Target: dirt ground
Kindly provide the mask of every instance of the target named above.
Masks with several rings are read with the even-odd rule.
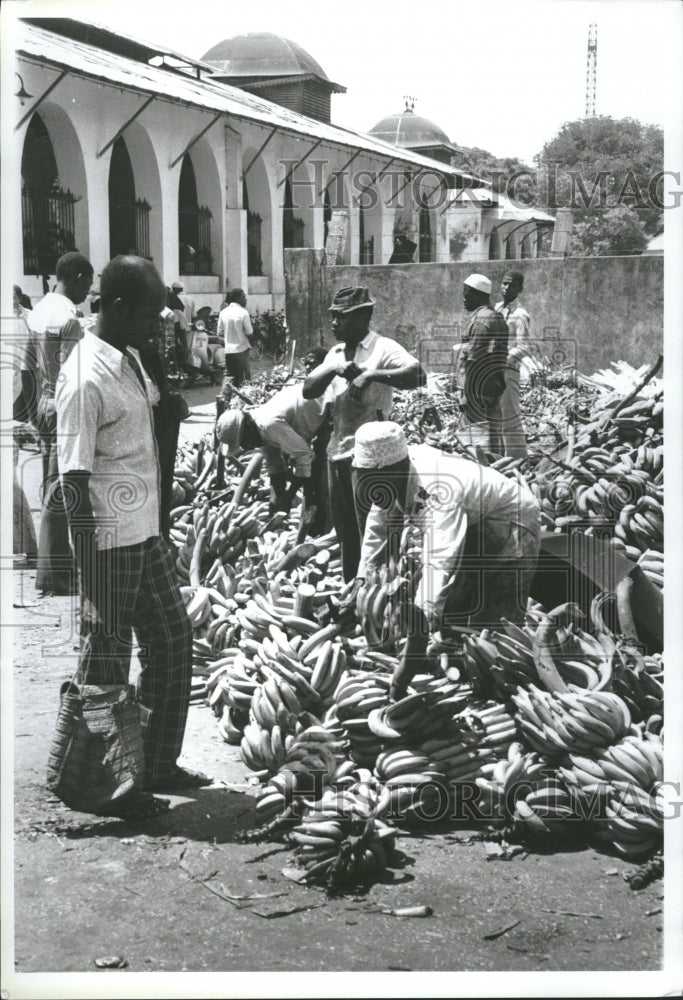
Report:
[[[510,861],[488,860],[483,842],[468,842],[467,828],[399,837],[402,863],[389,879],[363,892],[329,900],[322,890],[303,887],[281,876],[293,857],[280,843],[240,843],[239,834],[253,825],[253,785],[236,749],[223,743],[210,710],[202,704],[190,707],[183,762],[213,775],[215,784],[187,797],[173,796],[169,814],[135,825],[72,812],[48,795],[44,786],[45,767],[56,714],[59,685],[73,674],[76,640],[72,598],[40,598],[35,591],[33,571],[14,570],[15,661],[13,674],[14,828],[14,962],[17,972],[94,972],[97,957],[122,956],[128,972],[242,971],[655,970],[662,966],[663,883],[657,882],[641,892],[632,892],[622,876],[632,867],[618,858],[585,848],[519,856]],[[37,524],[38,457],[23,451],[23,477]],[[432,917],[404,920],[383,911],[420,904],[433,908]],[[188,437],[209,430],[208,417],[196,416],[183,430]],[[214,399],[215,388],[190,393],[191,407]]]

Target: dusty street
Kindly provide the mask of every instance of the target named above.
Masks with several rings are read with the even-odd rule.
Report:
[[[292,856],[280,843],[240,843],[240,835],[253,824],[253,787],[236,748],[226,746],[206,705],[191,706],[183,762],[214,775],[215,784],[188,797],[173,797],[170,814],[135,826],[69,811],[44,791],[45,767],[57,709],[59,686],[75,669],[75,606],[70,598],[38,598],[32,571],[14,571],[15,658],[13,676],[14,722],[14,893],[15,967],[18,972],[96,971],[95,958],[121,955],[129,971],[532,970],[656,970],[661,962],[663,883],[657,882],[641,892],[632,892],[622,876],[631,868],[620,859],[588,848],[517,856],[511,861],[488,860],[484,842],[467,842],[472,831],[458,827],[398,838],[403,861],[391,880],[371,886],[367,892],[330,899],[320,890],[301,887],[280,875]],[[23,479],[37,524],[39,457],[33,452],[21,451]],[[434,915],[424,919],[402,919],[382,911],[419,904],[431,906]],[[210,428],[209,416],[197,415],[183,428],[186,435],[202,434]],[[190,406],[212,401],[216,389],[189,393]]]

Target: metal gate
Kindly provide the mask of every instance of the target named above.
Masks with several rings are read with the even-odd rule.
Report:
[[[75,250],[75,218],[74,205],[79,199],[69,190],[65,191],[60,188],[53,188],[48,194],[29,191],[25,185],[22,189],[22,219],[24,274],[29,275],[54,275],[58,258],[63,254]]]

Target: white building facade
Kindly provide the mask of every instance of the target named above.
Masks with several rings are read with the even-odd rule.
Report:
[[[46,24],[17,21],[11,25],[16,56],[11,123],[5,115],[5,135],[12,134],[4,160],[4,210],[15,215],[10,245],[5,244],[3,272],[35,300],[51,280],[58,255],[76,248],[91,259],[97,276],[116,253],[134,252],[153,260],[168,286],[178,276],[198,303],[218,307],[227,288],[239,286],[247,290],[252,310],[284,307],[283,246],[323,247],[334,212],[345,214],[348,233],[340,263],[387,263],[392,252],[396,213],[420,213],[419,203],[440,191],[443,206],[449,191],[479,181],[462,172],[364,135],[310,118],[211,78],[212,67],[101,29],[87,32],[88,42],[78,37],[79,21]],[[434,259],[445,259],[448,234],[433,208]]]

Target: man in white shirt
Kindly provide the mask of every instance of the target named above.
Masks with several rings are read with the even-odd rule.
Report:
[[[200,787],[211,780],[178,766],[189,705],[192,670],[192,631],[178,586],[173,560],[159,530],[159,471],[152,410],[156,397],[136,355],[158,333],[159,315],[165,303],[165,288],[153,264],[138,257],[117,257],[106,266],[101,277],[101,310],[96,331],[86,333],[63,367],[56,394],[59,467],[78,567],[81,593],[81,644],[78,679],[89,685],[127,684],[132,646],[132,631],[136,631],[141,669],[137,692],[141,705],[147,710],[143,730],[145,761],[144,788],[150,791],[179,790]],[[110,814],[138,817],[163,811],[169,804],[138,789],[122,798]]]
[[[56,441],[55,391],[61,367],[83,334],[76,307],[87,297],[93,278],[93,267],[85,256],[77,252],[69,252],[57,260],[55,291],[47,294],[26,316],[29,331],[22,363],[22,393],[27,406],[28,417],[39,433],[43,465],[42,506],[37,557],[36,589],[46,594],[68,595],[75,592],[75,569],[69,542],[66,514],[59,484]]]
[[[525,435],[521,420],[520,397],[520,369],[523,361],[531,358],[530,341],[530,332],[531,322],[529,313],[517,299],[524,286],[524,278],[521,272],[512,271],[505,274],[501,286],[502,300],[496,304],[495,309],[505,318],[509,331],[508,350],[505,374],[505,388],[500,400],[503,447],[505,456],[520,458],[528,457]]]
[[[355,577],[360,557],[360,548],[368,507],[358,496],[352,466],[355,432],[365,422],[388,418],[393,404],[393,388],[410,389],[426,384],[426,376],[419,362],[397,342],[369,330],[374,303],[370,298],[368,289],[362,286],[350,286],[337,291],[330,308],[333,333],[339,343],[330,350],[324,362],[305,379],[303,391],[304,399],[323,397],[332,407],[332,432],[327,450],[330,500],[333,523],[341,546],[344,577],[347,582]]]
[[[238,388],[246,381],[251,379],[249,359],[249,350],[253,334],[253,329],[247,308],[247,299],[243,289],[237,288],[229,291],[226,296],[227,306],[220,312],[217,329],[217,337],[223,338],[225,350],[225,366],[226,372],[222,392],[228,399],[230,384]]]
[[[365,528],[358,580],[363,581],[369,569],[387,559],[389,528],[402,523],[415,525],[422,532],[422,575],[408,615],[409,627],[408,640],[392,679],[392,697],[402,697],[414,673],[423,668],[429,632],[438,630],[448,601],[449,612],[460,590],[465,569],[475,570],[475,593],[468,609],[471,623],[493,627],[503,616],[514,621],[523,617],[536,565],[540,540],[540,509],[534,496],[515,479],[510,479],[495,470],[425,445],[408,446],[401,427],[392,421],[367,423],[357,431],[353,462],[361,489],[374,500]]]

